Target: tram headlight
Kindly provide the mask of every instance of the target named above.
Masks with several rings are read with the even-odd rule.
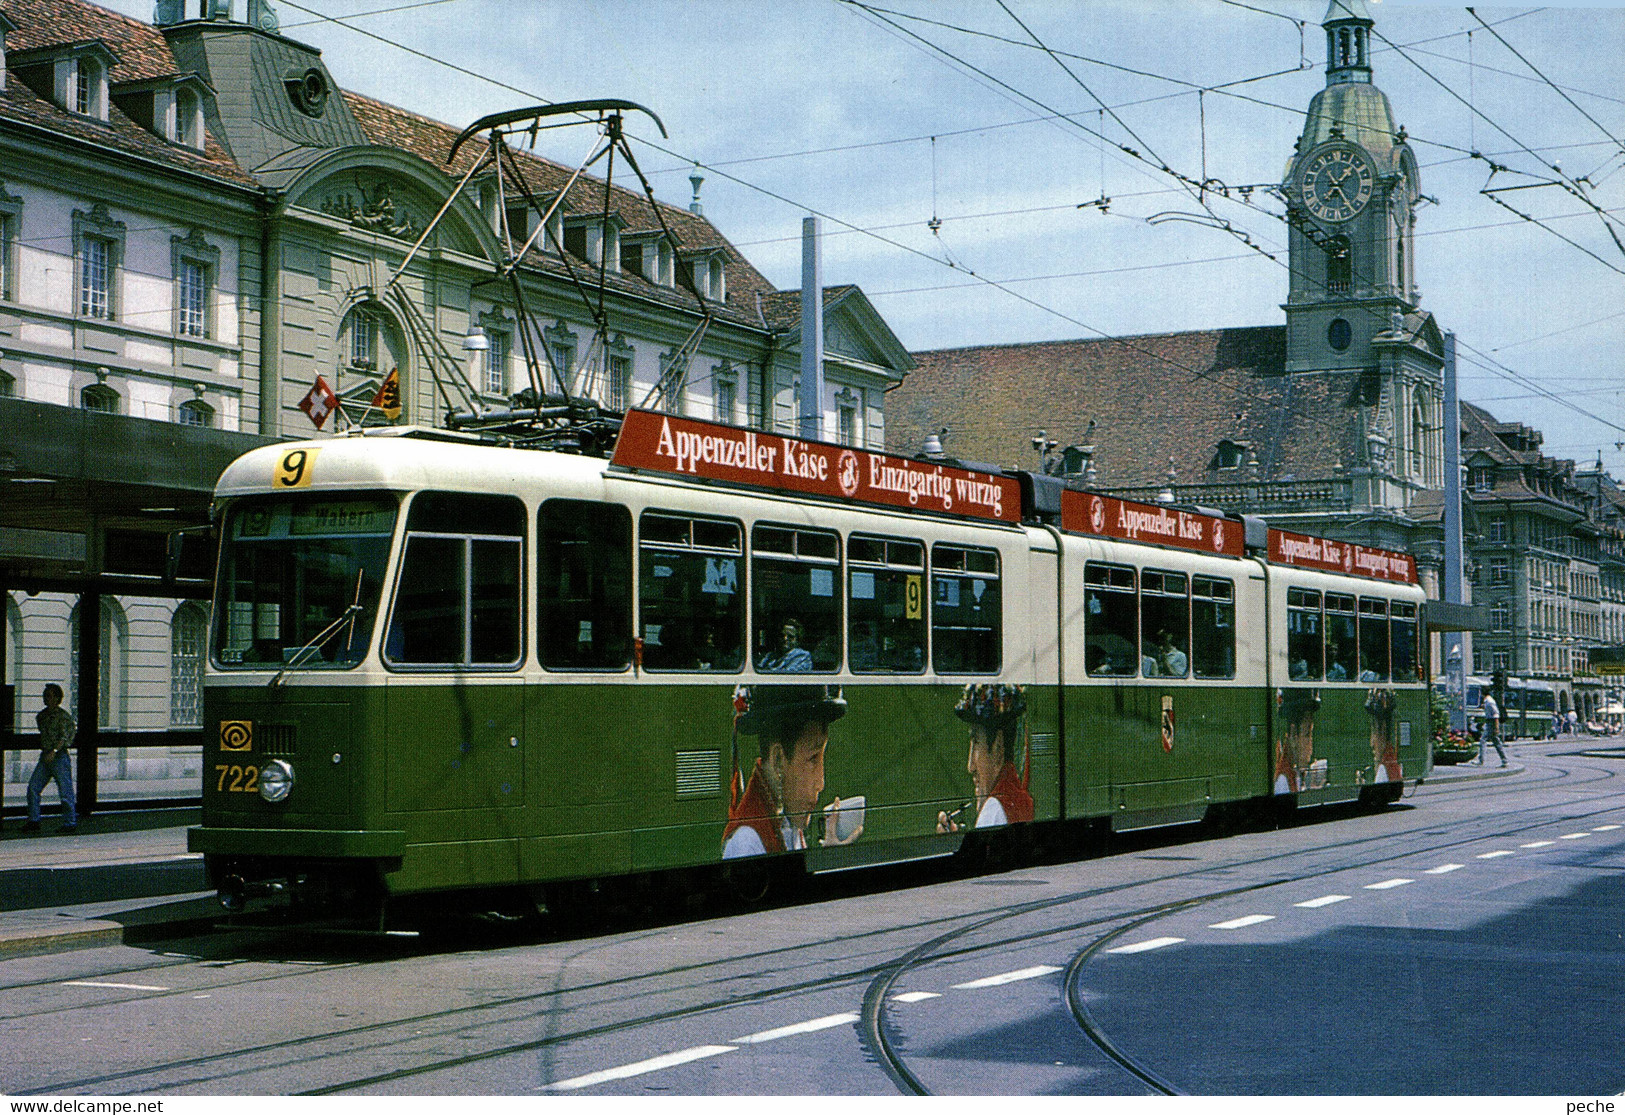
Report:
[[[271,803],[281,802],[287,798],[294,784],[295,778],[292,766],[284,760],[276,759],[268,763],[262,768],[259,778],[259,793],[264,800]]]

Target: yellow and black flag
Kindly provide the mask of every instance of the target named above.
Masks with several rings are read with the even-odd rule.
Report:
[[[398,369],[392,369],[382,382],[370,405],[379,410],[391,421],[397,419],[402,411]]]

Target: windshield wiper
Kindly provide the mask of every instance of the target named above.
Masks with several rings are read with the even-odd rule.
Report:
[[[363,575],[362,571],[358,571],[354,601],[323,630],[289,656],[282,669],[278,671],[268,683],[268,688],[274,688],[281,684],[286,675],[316,652],[345,624],[351,625],[351,639],[353,639],[355,617],[366,609],[360,602]]]

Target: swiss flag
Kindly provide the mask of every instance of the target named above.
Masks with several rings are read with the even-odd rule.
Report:
[[[323,427],[327,418],[338,406],[338,398],[322,376],[318,375],[312,388],[298,405],[303,410],[319,430]]]

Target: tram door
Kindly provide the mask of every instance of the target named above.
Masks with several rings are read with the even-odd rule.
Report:
[[[492,814],[493,820],[468,824],[445,836],[457,840],[501,834],[505,826],[494,815],[524,805],[525,691],[521,678],[524,505],[516,498],[427,491],[416,496],[410,508],[405,546],[384,645],[389,732],[387,770],[390,811],[468,811]]]

